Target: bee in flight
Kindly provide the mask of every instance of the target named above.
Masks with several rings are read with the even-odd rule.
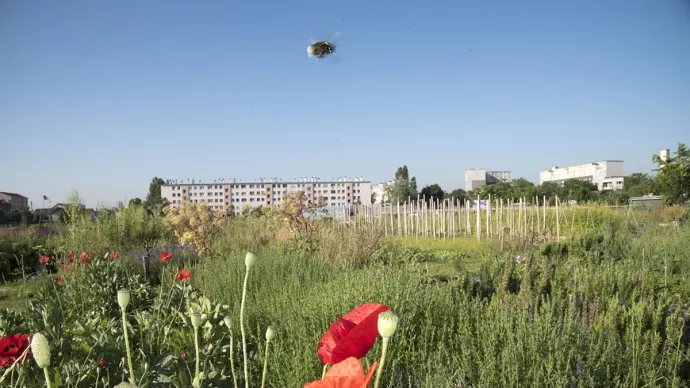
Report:
[[[331,54],[335,52],[336,47],[333,43],[326,41],[319,41],[313,43],[307,48],[307,52],[310,57],[315,57],[320,60]]]

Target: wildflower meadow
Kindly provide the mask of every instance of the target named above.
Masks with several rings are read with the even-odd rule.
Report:
[[[465,237],[450,240],[389,236],[374,224],[356,229],[333,219],[303,216],[313,210],[299,198],[291,198],[281,207],[257,211],[245,217],[232,217],[191,204],[155,215],[133,206],[94,219],[81,215],[47,229],[0,234],[3,283],[0,287],[0,387],[255,387],[356,388],[529,386],[534,387],[682,387],[690,385],[690,329],[687,314],[690,298],[690,228],[685,217],[662,223],[654,212],[640,212],[630,219],[631,209],[603,216],[585,230],[562,232],[557,241],[523,238],[500,240]]]

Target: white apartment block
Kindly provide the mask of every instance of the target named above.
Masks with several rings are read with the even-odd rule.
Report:
[[[371,186],[371,192],[373,196],[374,194],[374,199],[376,204],[381,204],[384,199],[386,185],[391,186],[395,184],[394,180],[386,182],[385,182],[374,185]]]
[[[300,191],[305,192],[307,199],[316,202],[320,195],[324,197],[328,207],[332,207],[352,205],[371,205],[371,182],[358,179],[341,178],[336,181],[323,181],[305,178],[294,182],[271,181],[219,183],[172,183],[161,186],[161,196],[169,201],[171,207],[176,208],[184,201],[207,203],[213,210],[222,210],[227,212],[232,204],[235,213],[240,214],[247,203],[251,209],[261,206],[276,206],[280,204],[285,194]]]
[[[624,162],[620,160],[606,160],[601,161],[565,167],[561,168],[555,167],[540,172],[540,184],[551,181],[561,185],[566,181],[570,179],[576,179],[593,183],[597,186],[598,190],[615,190],[623,188],[624,172]]]

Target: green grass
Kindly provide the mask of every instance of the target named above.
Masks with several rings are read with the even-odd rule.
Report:
[[[0,284],[0,309],[5,308],[11,311],[20,312],[25,311],[28,307],[30,299],[40,299],[40,290],[42,285],[48,280],[47,276],[36,278],[31,278],[25,282],[20,280],[18,281],[8,283]]]

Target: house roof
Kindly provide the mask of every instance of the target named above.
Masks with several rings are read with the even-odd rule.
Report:
[[[22,195],[16,193],[6,192],[0,192],[0,194],[4,194],[9,196],[14,197],[28,198]]]

